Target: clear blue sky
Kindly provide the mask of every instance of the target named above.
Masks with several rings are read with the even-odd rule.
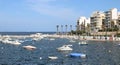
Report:
[[[75,26],[76,25],[76,21],[80,16],[84,16],[89,17],[93,11],[99,11],[97,10],[106,11],[112,8],[118,8],[116,9],[120,10],[120,0],[0,0],[0,32],[5,31],[3,32],[10,31],[19,31],[23,32],[38,31],[56,31],[56,25],[71,25]]]

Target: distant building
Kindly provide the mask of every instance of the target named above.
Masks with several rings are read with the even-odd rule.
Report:
[[[88,25],[89,23],[90,25],[90,18],[82,17],[80,17],[77,21],[77,30],[85,30],[85,29]]]
[[[117,8],[113,8],[107,11],[102,12],[100,11],[96,11],[91,14],[90,18],[82,17],[80,17],[77,21],[77,27],[76,25],[78,31],[79,30],[87,30],[87,29],[90,25],[90,31],[93,32],[98,32],[98,30],[107,30],[109,28],[110,29],[115,27],[116,25],[119,29],[120,31],[120,12],[118,12]]]
[[[99,11],[94,11],[96,12],[93,12],[90,18],[91,30],[92,31],[102,30],[102,27],[103,21],[105,18],[105,17],[104,13]]]
[[[104,12],[105,16],[105,26],[109,28],[113,27],[110,25],[112,24],[117,25],[118,13],[117,9],[116,8],[112,8],[114,9],[109,9],[111,10],[107,11]]]
[[[117,23],[120,31],[120,12],[118,12],[118,20]]]

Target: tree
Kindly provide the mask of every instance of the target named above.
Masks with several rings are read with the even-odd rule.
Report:
[[[104,25],[102,25],[102,31],[105,31],[106,26]]]
[[[103,19],[102,26],[102,31],[105,31],[106,26],[104,21]]]
[[[88,22],[87,27],[87,32],[89,35],[90,31],[90,24]]]
[[[70,25],[70,29],[72,32],[72,25]],[[72,33],[71,34],[72,36]]]
[[[117,25],[116,24],[114,28],[116,32],[116,36],[117,36],[119,29]]]
[[[72,32],[72,25],[70,25],[70,29]]]
[[[63,34],[63,25],[61,25],[61,34]]]
[[[112,32],[114,28],[114,21],[111,21],[111,25],[110,23],[111,26]]]
[[[66,35],[67,33],[67,25],[65,25],[66,29]]]
[[[59,34],[59,25],[56,26],[57,30],[57,34]]]

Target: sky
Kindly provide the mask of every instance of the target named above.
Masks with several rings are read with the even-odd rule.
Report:
[[[112,8],[117,8],[119,12],[120,8],[120,4],[119,6],[120,0],[0,0],[0,32],[55,32],[56,30],[56,25],[60,25],[59,26],[63,25],[65,30],[65,25],[68,25],[68,29],[70,29],[70,25],[72,25],[73,29],[75,29],[76,22],[79,17],[81,16],[90,17],[93,11],[106,11]]]

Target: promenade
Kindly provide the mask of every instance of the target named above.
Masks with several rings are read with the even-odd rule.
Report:
[[[48,37],[61,38],[65,38],[79,40],[83,40],[96,41],[120,41],[120,37],[108,37],[100,36],[102,37],[98,36],[93,36],[95,37],[91,36],[84,36],[72,35],[49,35]]]
[[[4,39],[12,39],[10,38],[19,39],[31,38],[36,39],[40,39],[48,37],[57,38],[63,38],[77,40],[83,40],[96,41],[120,41],[120,37],[107,37],[107,38],[103,36],[93,36],[95,37],[91,36],[87,36],[73,35],[63,35],[51,34],[47,34],[35,33],[37,34],[25,35],[1,35],[0,37],[0,41]]]

